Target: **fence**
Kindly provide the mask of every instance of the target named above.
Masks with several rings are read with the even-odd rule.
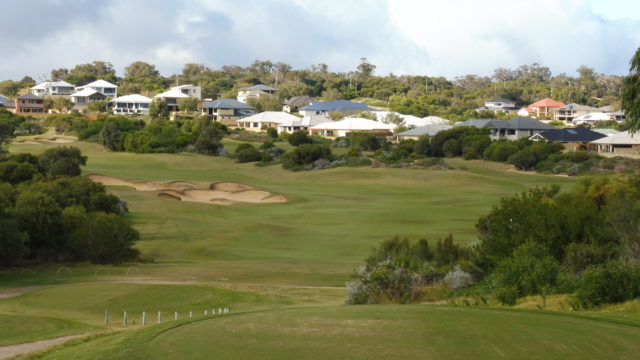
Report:
[[[202,313],[204,317],[211,317],[220,316],[231,313],[231,308],[227,307],[222,308],[218,308],[216,313],[216,308],[212,308],[210,312],[208,308],[197,313]],[[122,324],[125,326],[129,325],[129,314],[127,311],[123,311]],[[141,316],[141,323],[145,327],[148,323],[147,311],[142,311]],[[105,312],[104,321],[105,325],[109,325],[111,321],[110,318],[110,313],[107,309]],[[173,317],[174,318],[166,321],[176,321],[180,319],[181,312],[177,311],[174,311]],[[162,311],[157,311],[157,319],[156,323],[158,324],[163,322],[163,315]],[[188,318],[194,318],[194,312],[189,310],[188,314]],[[132,325],[135,325],[135,321],[134,319]]]

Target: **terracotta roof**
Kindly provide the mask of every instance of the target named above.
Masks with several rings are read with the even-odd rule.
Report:
[[[540,100],[529,105],[529,107],[562,107],[566,106],[566,104],[554,100],[550,98],[546,98],[541,100]]]

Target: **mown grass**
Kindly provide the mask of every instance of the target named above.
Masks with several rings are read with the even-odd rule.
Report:
[[[504,164],[456,159],[446,160],[455,168],[465,170],[425,170],[358,168],[341,168],[312,172],[289,172],[277,166],[257,167],[253,164],[237,164],[230,159],[189,154],[135,154],[110,152],[95,144],[76,143],[89,158],[84,174],[96,173],[132,180],[181,180],[195,182],[204,186],[215,181],[235,181],[287,196],[290,202],[282,204],[241,204],[222,206],[172,201],[159,198],[155,192],[138,192],[130,188],[110,187],[110,191],[127,200],[134,225],[141,233],[140,248],[143,254],[156,260],[156,264],[147,266],[145,275],[171,279],[190,279],[252,283],[320,285],[343,285],[353,270],[359,266],[371,247],[385,239],[396,235],[414,238],[426,237],[434,241],[451,233],[460,243],[471,243],[476,240],[475,221],[503,197],[539,185],[561,184],[566,188],[575,185],[575,179],[553,176],[522,174],[507,171]],[[53,145],[13,145],[10,150],[38,152]],[[229,140],[224,143],[230,148],[237,142]],[[17,278],[29,279],[29,273]]]
[[[64,348],[43,356],[42,359],[158,359],[162,358],[181,359],[320,359],[442,359],[487,359],[508,358],[531,359],[604,358],[631,358],[640,351],[639,327],[542,312],[508,311],[442,306],[408,305],[404,306],[366,306],[295,308],[239,314],[212,319],[161,325],[110,336]]]
[[[29,342],[46,338],[50,338],[80,333],[90,331],[91,327],[85,325],[79,322],[66,319],[46,317],[28,316],[0,314],[0,346]]]

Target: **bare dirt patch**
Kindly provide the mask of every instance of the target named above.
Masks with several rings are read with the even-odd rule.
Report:
[[[134,182],[107,176],[94,174],[87,177],[93,181],[101,183],[108,186],[124,186],[131,187],[139,191],[160,191],[158,196],[165,199],[195,202],[222,205],[231,205],[237,203],[252,203],[256,204],[265,203],[282,203],[288,201],[285,196],[271,193],[267,191],[258,190],[248,185],[234,182],[214,182],[204,189],[193,183],[182,181],[158,181]]]

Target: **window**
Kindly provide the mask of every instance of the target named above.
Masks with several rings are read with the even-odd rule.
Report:
[[[507,135],[515,135],[516,132],[515,129],[507,129]]]

